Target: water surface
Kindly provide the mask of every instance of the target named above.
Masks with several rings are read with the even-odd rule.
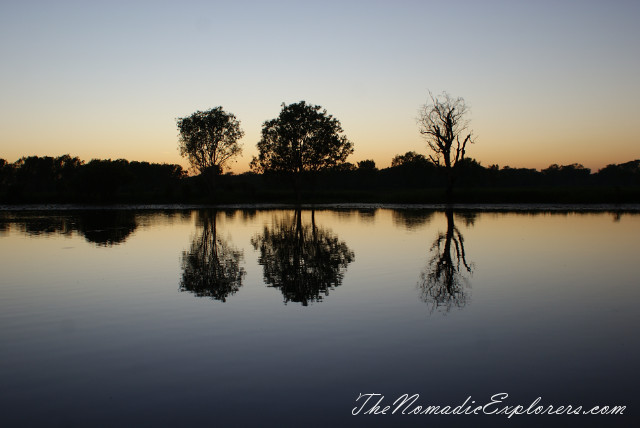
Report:
[[[439,426],[632,426],[638,419],[640,341],[636,332],[640,322],[638,281],[640,215],[576,212],[507,212],[369,209],[183,211],[90,210],[1,212],[0,223],[0,408],[8,426]],[[452,416],[350,415],[360,393],[381,393],[391,401],[404,393],[420,393],[420,403],[457,406],[469,396],[483,404],[500,391],[510,394],[505,404],[528,404],[540,396],[545,405],[627,405],[624,416]]]

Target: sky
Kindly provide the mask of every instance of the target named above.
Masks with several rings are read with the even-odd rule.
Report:
[[[476,141],[466,152],[482,164],[542,169],[552,164],[580,163],[593,170],[640,158],[640,1],[399,1],[75,1],[0,0],[0,157],[12,162],[23,156],[58,156],[67,153],[87,161],[96,158],[189,164],[179,155],[176,119],[218,106],[236,115],[244,129],[243,154],[231,168],[237,174],[248,170],[264,122],[278,116],[282,105],[302,101],[321,106],[340,121],[355,150],[349,162],[373,159],[380,168],[389,166],[394,155],[415,151],[427,155],[427,145],[419,134],[416,119],[419,108],[429,100],[429,91],[463,98],[471,110],[468,118]]]

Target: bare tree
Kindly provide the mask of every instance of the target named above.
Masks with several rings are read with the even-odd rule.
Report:
[[[456,167],[464,158],[467,143],[473,143],[472,132],[467,133],[468,123],[467,116],[469,109],[463,98],[452,98],[448,93],[444,92],[437,98],[429,91],[430,101],[421,107],[419,114],[418,121],[420,133],[424,137],[433,153],[428,156],[437,166],[444,166],[447,174],[447,186],[446,190],[447,198],[451,198],[453,191],[453,186],[456,176]]]

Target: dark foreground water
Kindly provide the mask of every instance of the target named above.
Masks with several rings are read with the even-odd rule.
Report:
[[[324,210],[136,211],[132,210],[0,212],[0,426],[300,426],[640,426],[640,358],[639,215],[607,213],[543,213],[364,209],[356,210]],[[622,415],[408,415],[410,411],[436,406],[486,413],[519,405],[528,408],[540,396],[541,400],[531,408],[626,406]],[[420,394],[393,412],[403,394]]]

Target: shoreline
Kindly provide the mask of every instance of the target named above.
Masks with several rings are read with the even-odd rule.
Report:
[[[464,211],[509,212],[530,212],[534,211],[545,212],[635,212],[640,213],[640,204],[624,203],[619,204],[607,203],[574,203],[570,204],[554,203],[455,203],[451,204],[371,203],[320,203],[316,204],[304,203],[299,205],[287,203],[243,203],[239,204],[106,204],[102,205],[86,204],[30,204],[0,205],[0,212],[49,211],[59,211],[124,210],[148,211],[213,209],[226,210],[233,209],[270,210],[300,208],[306,210],[312,209],[327,210],[361,210],[384,209],[407,210],[428,210],[443,211],[449,207],[455,210]]]

